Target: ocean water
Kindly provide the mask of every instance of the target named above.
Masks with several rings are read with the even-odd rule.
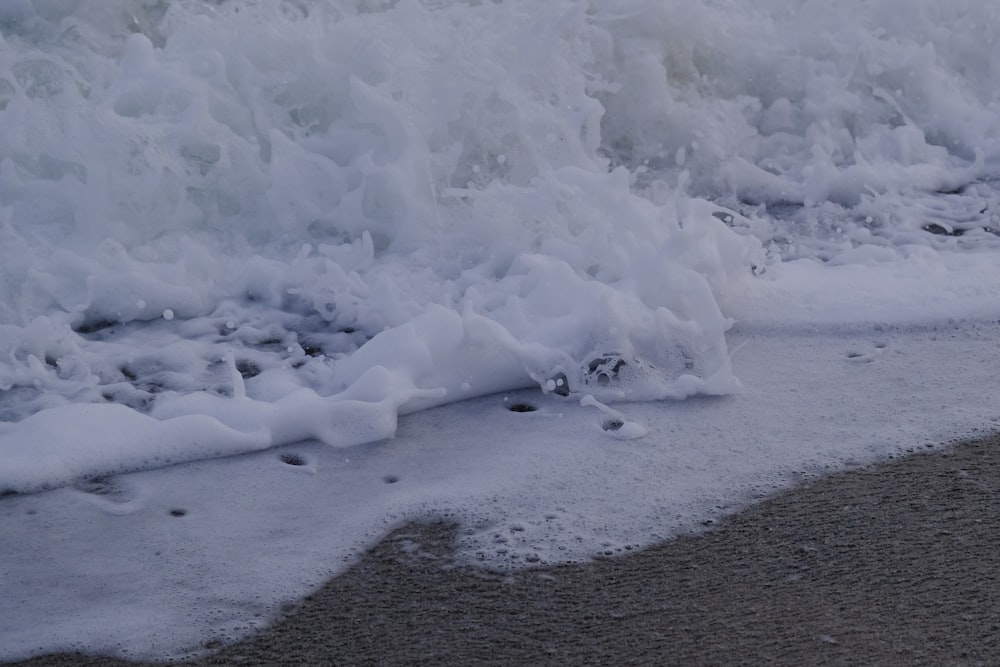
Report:
[[[1000,248],[1000,7],[989,1],[859,0],[670,1],[658,0],[9,0],[0,5],[0,493],[0,571],[9,590],[0,604],[0,660],[64,647],[152,658],[176,657],[252,632],[401,521],[444,514],[464,523],[461,557],[495,568],[565,561],[630,550],[695,526],[811,474],[877,459],[996,425]]]

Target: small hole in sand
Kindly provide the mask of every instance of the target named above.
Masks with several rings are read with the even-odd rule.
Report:
[[[612,419],[608,419],[602,422],[601,426],[603,430],[608,432],[620,430],[623,427],[624,423],[621,419],[613,418]]]
[[[383,477],[383,481],[387,484],[393,484],[399,482],[399,477],[395,475],[387,475]]]
[[[174,508],[169,511],[170,516],[177,517],[182,517],[187,514],[187,510],[182,509],[178,508]]]
[[[506,405],[509,411],[521,413],[536,411],[537,409],[534,405],[527,403],[520,402]]]
[[[288,465],[295,466],[302,466],[306,464],[306,460],[301,456],[297,454],[289,453],[285,453],[280,456],[280,460],[284,463]]]

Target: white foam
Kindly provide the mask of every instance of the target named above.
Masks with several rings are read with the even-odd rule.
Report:
[[[25,544],[40,548],[38,512],[74,517],[40,566],[12,547],[3,566],[35,587],[122,557],[121,590],[84,626],[72,601],[0,611],[1,657],[75,646],[160,657],[199,646],[205,629],[234,637],[318,580],[397,521],[447,509],[466,521],[465,555],[493,565],[581,558],[664,536],[752,496],[755,475],[768,490],[789,482],[788,470],[878,458],[922,433],[945,437],[989,420],[993,331],[1000,274],[999,10],[986,0],[946,5],[928,0],[711,2],[512,0],[491,2],[17,0],[0,7],[0,491],[56,491],[0,502]],[[305,574],[294,581],[247,566],[248,579],[230,579],[224,565],[234,552],[213,537],[242,531],[269,545],[268,563],[292,563]],[[126,535],[153,536],[174,559],[147,580],[121,554],[151,566]],[[540,410],[514,416],[486,395],[532,387]],[[122,534],[115,557],[88,537],[88,526],[106,524]],[[268,449],[290,444],[308,453],[301,465],[281,464]],[[963,320],[954,349],[927,332]],[[163,617],[130,607],[123,593],[138,591]],[[202,486],[188,486],[163,465],[182,462]],[[265,582],[262,603],[247,602],[252,581]],[[178,572],[211,571],[208,589]],[[253,500],[260,485],[274,485],[276,496]],[[254,453],[248,458],[212,463],[209,458]],[[387,473],[414,483],[382,484]],[[730,398],[673,402],[698,395]]]
[[[10,420],[65,402],[112,400],[155,414],[177,414],[177,406],[234,425],[204,392],[277,401],[306,388],[326,397],[341,393],[372,367],[389,369],[387,382],[455,395],[464,381],[473,395],[561,378],[572,391],[583,390],[592,359],[616,354],[641,373],[605,393],[605,398],[662,398],[732,390],[723,334],[728,325],[711,292],[746,279],[763,254],[756,238],[736,235],[711,215],[715,208],[681,199],[654,204],[635,193],[628,170],[610,169],[600,149],[602,106],[594,96],[590,63],[603,38],[586,14],[555,7],[530,17],[514,6],[432,8],[413,2],[376,14],[267,2],[251,8],[183,2],[131,13],[125,5],[84,3],[58,16],[79,39],[54,31],[54,17],[37,7],[11,21],[13,96],[5,110],[5,186],[14,205],[6,210],[6,273],[4,386],[33,386],[8,407]],[[242,389],[215,376],[216,361],[237,350],[265,373]],[[41,465],[11,488],[23,490],[67,481]],[[304,359],[293,344],[310,335],[333,362],[324,367]],[[152,344],[141,364],[118,363],[115,352]],[[235,316],[249,324],[268,323],[271,333],[243,337]],[[148,323],[157,317],[183,325],[153,329]],[[265,354],[258,348],[277,339],[283,344]],[[310,367],[297,375],[277,369]],[[403,40],[397,49],[373,47]]]

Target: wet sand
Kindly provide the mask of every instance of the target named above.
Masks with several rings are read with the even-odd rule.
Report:
[[[682,536],[639,553],[579,565],[539,568],[506,576],[457,568],[449,557],[454,528],[440,524],[409,526],[390,535],[347,573],[329,582],[270,630],[189,665],[1000,665],[1000,436],[815,480],[712,525],[702,534]],[[18,665],[134,665],[108,658],[65,655],[36,658]]]

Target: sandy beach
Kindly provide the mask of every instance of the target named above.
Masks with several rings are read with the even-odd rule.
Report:
[[[1000,437],[992,437],[811,481],[707,527],[706,532],[682,536],[639,553],[578,565],[533,569],[506,576],[456,567],[449,555],[455,527],[441,524],[412,525],[391,534],[344,575],[327,583],[289,616],[264,633],[187,665],[529,665],[987,665],[1000,663]],[[61,654],[16,663],[25,666],[134,664],[108,658]]]

